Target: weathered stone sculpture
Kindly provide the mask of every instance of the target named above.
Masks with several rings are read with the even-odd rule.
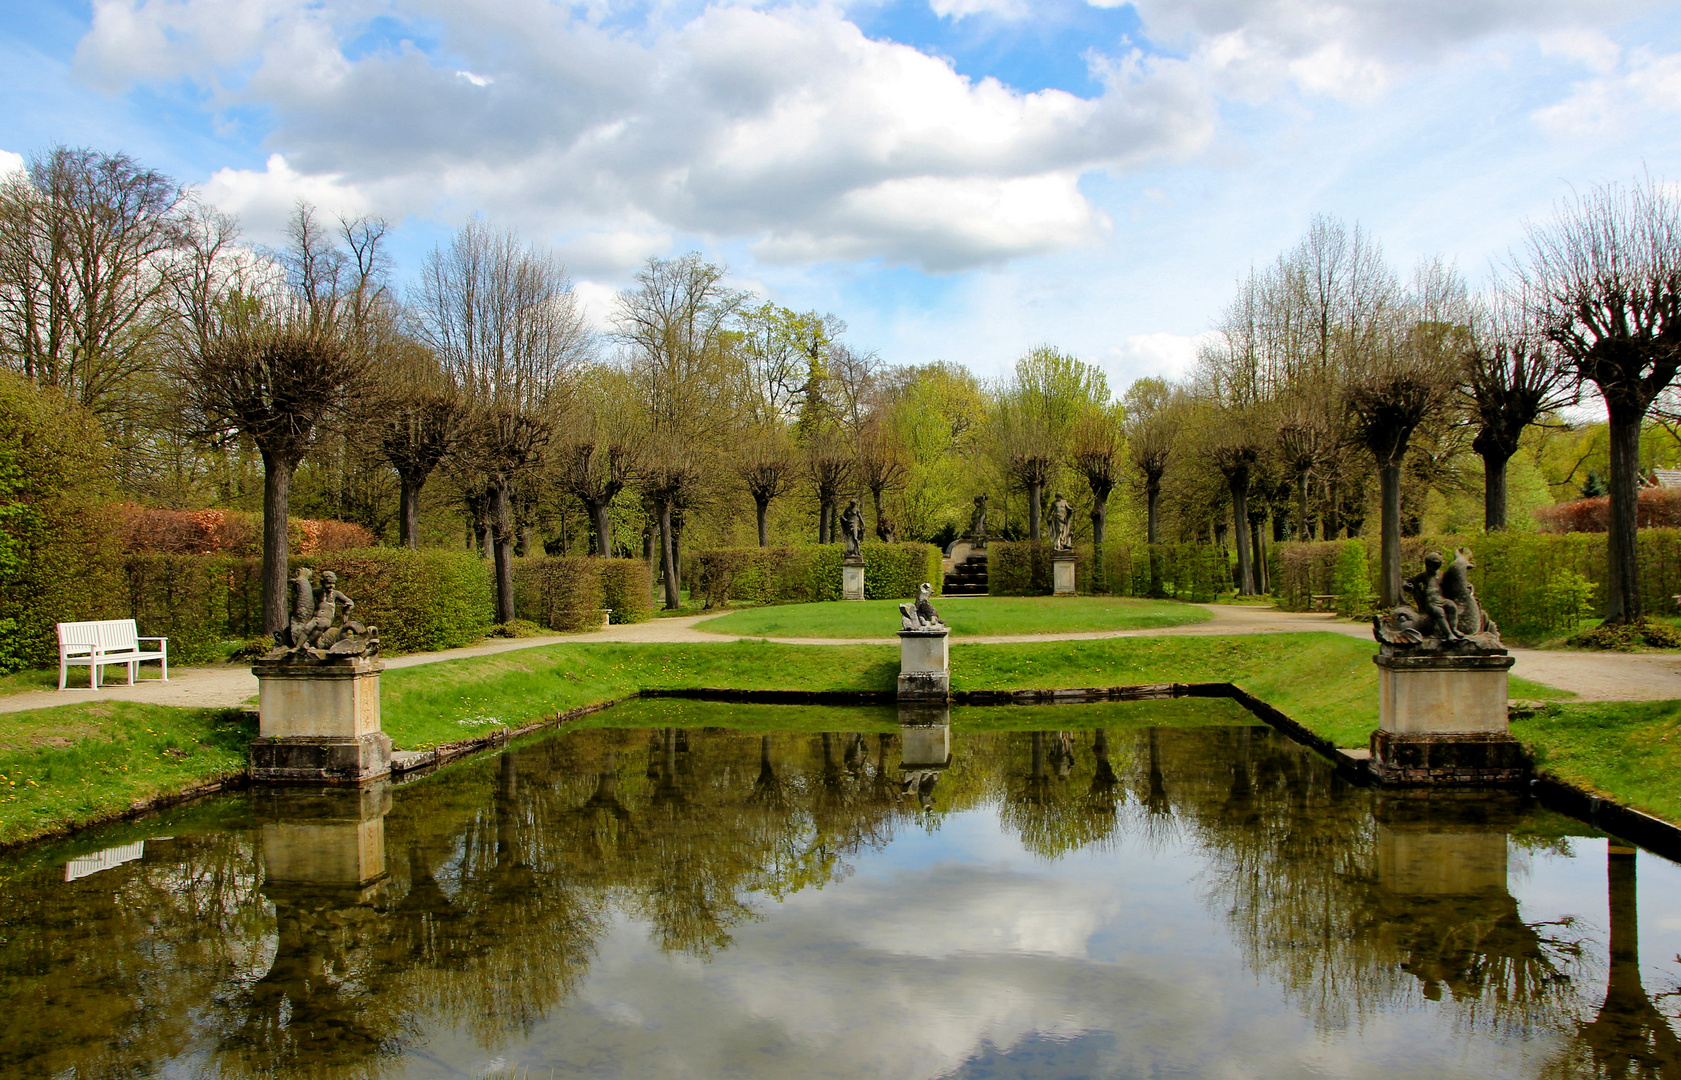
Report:
[[[1061,492],[1057,492],[1050,508],[1050,516],[1051,536],[1053,551],[1058,552],[1072,551],[1072,508]]]
[[[337,588],[336,574],[323,572],[320,599],[316,599],[307,568],[294,577],[293,612],[286,628],[275,632],[276,646],[251,668],[259,681],[259,736],[251,743],[251,775],[254,780],[327,783],[358,782],[390,773],[391,740],[380,731],[378,630],[349,618],[355,602]]]
[[[274,633],[277,647],[263,657],[263,661],[324,662],[336,657],[362,657],[376,655],[379,650],[378,627],[368,627],[348,617],[356,603],[337,588],[337,577],[331,570],[322,573],[322,593],[318,601],[313,594],[309,568],[302,568],[293,580],[293,611],[287,627]]]
[[[930,600],[932,593],[931,583],[925,582],[919,586],[917,601],[901,604],[899,609],[902,617],[902,630],[920,630],[946,627]]]
[[[1442,556],[1434,551],[1426,555],[1424,570],[1405,582],[1415,606],[1399,606],[1373,617],[1374,635],[1385,656],[1424,655],[1505,655],[1497,625],[1480,608],[1467,575],[1475,567],[1468,549],[1460,548],[1454,561],[1444,569]]]
[[[844,541],[846,558],[861,558],[861,550],[865,529],[865,521],[857,500],[851,500],[846,510],[842,513],[840,521],[842,536]]]
[[[985,549],[987,539],[987,504],[989,496],[985,494],[981,494],[974,497],[974,505],[969,526],[969,538],[973,549]]]
[[[949,630],[931,603],[932,585],[924,581],[920,587],[917,601],[900,605],[902,628],[899,632],[901,643],[901,665],[897,696],[900,701],[941,702],[949,700],[949,653],[947,645]]]
[[[1498,627],[1480,608],[1467,575],[1474,567],[1469,549],[1459,549],[1453,562],[1444,567],[1441,554],[1428,553],[1423,570],[1405,583],[1414,606],[1401,605],[1373,617],[1374,635],[1379,644],[1379,725],[1371,739],[1369,764],[1374,775],[1382,782],[1417,785],[1510,785],[1522,782],[1528,768],[1520,745],[1510,736],[1507,720],[1508,673],[1514,661],[1500,642]]]

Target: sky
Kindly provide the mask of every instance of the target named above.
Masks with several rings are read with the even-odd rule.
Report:
[[[697,251],[729,267],[733,283],[795,308],[833,312],[849,324],[848,342],[894,363],[957,362],[995,378],[1031,347],[1051,344],[1102,366],[1117,392],[1140,375],[1182,375],[1242,275],[1292,246],[1320,212],[1362,224],[1403,274],[1420,257],[1445,255],[1478,287],[1570,192],[1644,176],[1681,181],[1681,4],[1641,0],[855,0],[834,3],[481,0],[0,0],[0,171],[60,143],[130,153],[238,217],[248,240],[273,243],[298,198],[331,213],[387,218],[400,282],[458,227],[476,217],[556,252],[594,323],[609,326],[614,297],[646,259]]]

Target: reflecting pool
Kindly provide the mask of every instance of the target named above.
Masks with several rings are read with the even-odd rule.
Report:
[[[922,712],[643,700],[419,780],[352,791],[275,790],[234,795],[0,858],[0,1075],[8,1077],[629,1077],[1681,1077],[1681,876],[1677,867],[1514,796],[1396,797],[1360,789],[1226,700],[980,709]]]

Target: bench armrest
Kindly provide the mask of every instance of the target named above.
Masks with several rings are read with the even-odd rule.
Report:
[[[60,643],[58,647],[60,657],[99,655],[103,652],[99,645],[75,644],[68,644]]]
[[[149,640],[162,642],[168,640],[167,637],[161,636],[137,636],[136,641],[144,641]]]

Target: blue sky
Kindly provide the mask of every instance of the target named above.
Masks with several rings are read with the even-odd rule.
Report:
[[[1630,0],[859,0],[828,3],[550,2],[543,0],[98,0],[94,3],[10,2],[0,33],[0,166],[60,142],[126,151],[192,185],[240,218],[250,239],[268,242],[294,200],[391,219],[400,271],[412,271],[430,247],[474,215],[559,251],[598,322],[642,259],[697,249],[729,264],[737,281],[791,306],[831,310],[849,322],[853,343],[901,364],[948,358],[993,376],[1033,345],[1053,343],[1103,365],[1118,389],[1138,375],[1181,372],[1242,273],[1291,245],[1317,212],[1362,222],[1401,270],[1429,253],[1453,257],[1475,283],[1569,189],[1650,173],[1681,180],[1681,15],[1676,4]]]

